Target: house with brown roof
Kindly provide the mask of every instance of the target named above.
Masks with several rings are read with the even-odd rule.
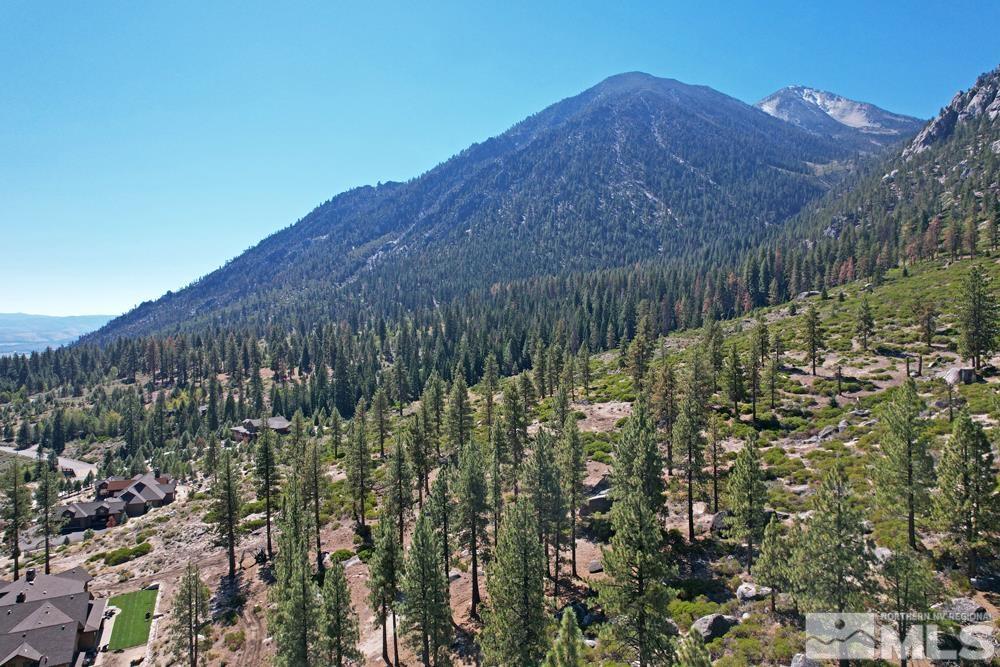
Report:
[[[177,482],[171,475],[163,474],[157,469],[150,473],[138,474],[130,478],[112,477],[98,481],[95,485],[96,499],[120,498],[129,491],[147,498],[150,502],[157,501],[156,506],[173,502],[176,491]]]
[[[95,486],[97,500],[116,499],[124,503],[125,514],[130,517],[140,516],[152,508],[169,504],[175,501],[177,481],[170,476],[161,474],[159,470],[155,470],[151,473],[138,474],[129,479],[121,478],[109,478],[98,482]]]
[[[113,527],[125,522],[128,517],[135,517],[145,514],[149,509],[169,504],[175,500],[177,481],[170,476],[161,474],[159,470],[155,470],[151,473],[138,474],[130,478],[114,477],[101,480],[95,484],[95,500],[71,503],[57,508],[58,515],[64,520],[63,532],[72,532],[90,529],[96,530]]]
[[[51,575],[38,574],[34,569],[29,569],[25,577],[13,582],[0,582],[0,667],[63,667],[82,665],[87,652],[96,652],[103,625],[107,601],[103,599],[95,599],[89,591],[90,574],[82,568],[75,568],[59,574]]]
[[[235,440],[248,441],[254,438],[263,426],[265,420],[259,419],[246,419],[238,426],[230,428],[231,435]],[[291,422],[282,416],[276,416],[265,419],[268,428],[280,434],[289,434]]]

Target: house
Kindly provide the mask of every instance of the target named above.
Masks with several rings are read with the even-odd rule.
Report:
[[[86,653],[95,652],[102,632],[107,601],[103,599],[95,599],[88,589],[92,578],[86,570],[78,567],[58,574],[50,575],[39,574],[33,569],[28,569],[25,577],[13,582],[0,582],[0,667],[68,667],[82,664]]]
[[[246,419],[241,422],[241,425],[230,429],[232,435],[235,440],[247,441],[253,439],[264,424],[264,420],[260,419]],[[280,434],[289,434],[291,422],[282,416],[275,416],[266,419],[267,427]]]
[[[111,477],[95,483],[95,500],[67,504],[57,508],[57,513],[64,521],[63,532],[73,532],[91,529],[101,529],[113,527],[124,523],[128,517],[135,517],[145,514],[149,509],[169,504],[175,500],[177,481],[170,476],[161,474],[158,469],[151,473],[138,474],[130,478]]]
[[[125,521],[126,503],[117,497],[94,501],[73,503],[57,508],[57,513],[64,520],[62,532],[75,532],[90,529],[101,529],[113,527],[119,525]]]
[[[158,469],[151,473],[138,474],[129,479],[117,478],[108,478],[97,483],[95,487],[97,500],[115,499],[124,503],[125,514],[129,517],[141,516],[150,509],[172,503],[175,499],[177,481],[168,475],[162,475]]]

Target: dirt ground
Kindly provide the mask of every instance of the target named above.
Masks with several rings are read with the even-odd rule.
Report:
[[[576,424],[581,431],[600,432],[609,432],[614,430],[618,421],[633,414],[631,403],[618,401],[599,403],[573,403],[571,407],[575,411],[581,412],[586,416]]]

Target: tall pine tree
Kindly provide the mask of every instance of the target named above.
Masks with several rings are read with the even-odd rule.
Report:
[[[488,665],[515,665],[530,667],[541,662],[547,646],[543,577],[546,558],[537,536],[538,529],[533,509],[525,498],[519,498],[505,508],[500,533],[497,539],[495,559],[488,572],[487,587],[489,598],[483,613],[485,623],[481,636],[481,646]]]

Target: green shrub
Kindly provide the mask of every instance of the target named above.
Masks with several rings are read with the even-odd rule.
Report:
[[[153,548],[151,544],[146,541],[134,547],[124,547],[92,556],[90,560],[103,559],[106,565],[110,566],[114,566],[125,563],[150,553]]]
[[[230,651],[235,652],[239,651],[243,646],[245,642],[245,634],[243,630],[237,630],[237,631],[226,633],[224,636],[224,642],[226,646]]]
[[[345,548],[341,548],[334,551],[330,554],[330,560],[333,562],[342,562],[350,559],[355,555],[354,551]]]

